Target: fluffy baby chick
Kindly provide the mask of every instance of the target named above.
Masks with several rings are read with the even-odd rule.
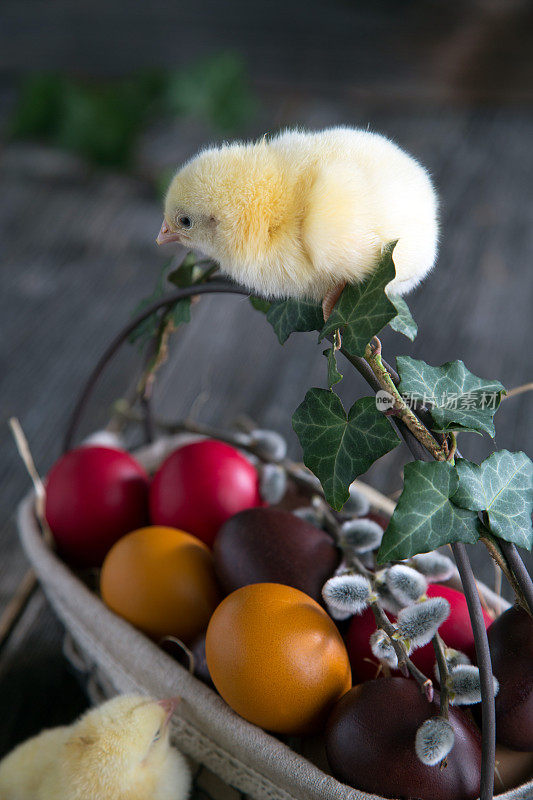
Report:
[[[185,800],[190,790],[190,772],[184,757],[170,745],[168,724],[177,703],[176,699],[157,701],[141,696],[124,695],[113,699],[87,713],[71,726],[47,730],[17,747],[0,764],[0,800]]]
[[[358,283],[375,268],[384,244],[398,239],[394,254],[396,277],[388,287],[395,293],[406,293],[431,270],[436,256],[438,229],[436,196],[427,172],[414,159],[382,135],[341,127],[318,132],[289,131],[251,143],[233,143],[204,150],[178,170],[167,191],[164,220],[156,243],[178,242],[215,259],[227,274],[256,293],[270,297],[336,298],[346,283]]]

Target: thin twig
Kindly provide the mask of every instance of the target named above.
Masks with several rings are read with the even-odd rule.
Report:
[[[505,400],[518,395],[528,392],[533,391],[533,382],[530,382],[514,388],[506,392],[501,398]]]
[[[450,687],[450,675],[445,655],[445,644],[438,633],[433,637],[432,642],[436,657],[439,673],[440,695],[440,716],[448,721],[449,715]]]
[[[17,587],[0,618],[0,648],[6,642],[23,612],[38,586],[38,582],[34,571],[30,568],[26,573]]]

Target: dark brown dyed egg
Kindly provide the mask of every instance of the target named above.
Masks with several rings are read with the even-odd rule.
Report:
[[[445,768],[425,766],[418,759],[415,752],[415,738],[417,730],[425,720],[438,714],[438,703],[428,703],[413,680],[402,678],[385,678],[366,682],[353,688],[337,702],[328,720],[326,731],[326,748],[328,760],[334,775],[340,780],[358,789],[381,796],[403,800],[475,800],[479,794],[481,757],[480,734],[465,712],[450,708],[450,721],[454,728],[455,742]]]
[[[488,636],[493,672],[499,682],[499,691],[495,699],[496,715],[496,734],[498,742],[512,749],[523,751],[533,751],[533,620],[526,611],[516,606],[504,612],[491,626],[488,631]]]
[[[256,583],[276,583],[291,586],[302,591],[316,601],[321,602],[321,589],[328,578],[332,576],[340,560],[340,554],[331,537],[325,532],[289,512],[272,508],[255,508],[245,510],[235,515],[222,526],[216,539],[213,552],[216,573],[222,588],[228,594],[241,587]]]

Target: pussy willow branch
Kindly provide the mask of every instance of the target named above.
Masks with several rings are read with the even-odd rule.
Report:
[[[377,601],[369,603],[374,616],[377,626],[387,634],[394,649],[398,660],[398,668],[405,677],[409,672],[419,685],[428,702],[432,702],[434,693],[432,680],[422,673],[414,664],[409,657],[405,643],[400,639],[395,638],[397,631],[396,627],[392,624]]]
[[[439,673],[440,695],[440,716],[448,721],[449,715],[450,685],[450,675],[445,655],[445,647],[443,641],[438,633],[433,637],[432,642],[436,657]]]
[[[432,680],[425,675],[410,659],[405,643],[400,639],[394,637],[398,630],[390,621],[378,601],[374,600],[370,604],[376,623],[377,627],[386,633],[396,654],[398,662],[398,669],[406,678],[409,674],[416,680],[427,700],[432,703],[434,693]],[[324,500],[321,505],[321,510],[325,526],[338,542],[340,537],[340,526],[334,515]],[[365,566],[359,558],[350,554],[348,567],[352,567],[369,580],[375,591],[375,574]]]

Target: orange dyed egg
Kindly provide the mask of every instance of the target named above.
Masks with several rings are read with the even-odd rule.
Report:
[[[249,721],[270,731],[291,735],[312,732],[321,728],[333,704],[351,688],[351,672],[347,653],[341,637],[333,622],[320,605],[301,591],[281,584],[261,583],[239,588],[222,601],[211,618],[206,635],[206,654],[209,671],[216,688],[224,699],[236,712]]]
[[[209,548],[197,538],[183,531],[169,527],[151,526],[136,530],[122,537],[111,549],[105,559],[101,574],[101,594],[105,604],[116,613],[153,638],[158,639],[166,635],[173,635],[188,643],[205,628],[220,599]]]

